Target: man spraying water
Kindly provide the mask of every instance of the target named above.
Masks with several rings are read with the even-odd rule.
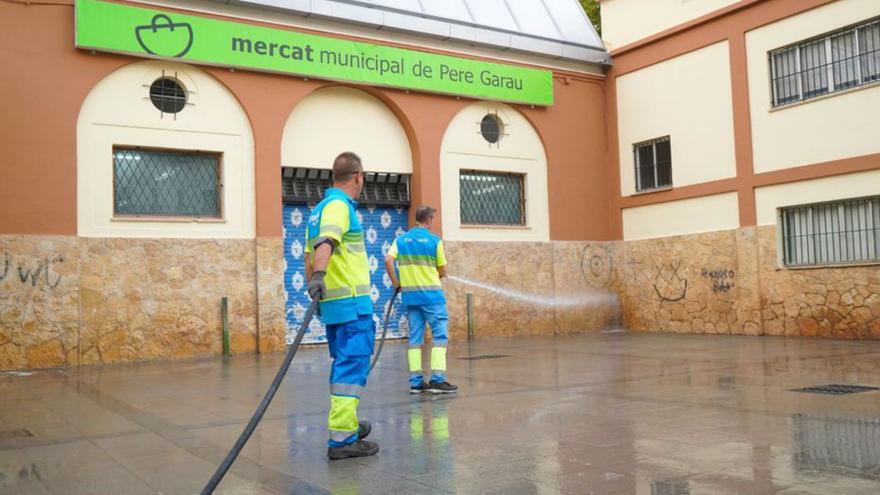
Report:
[[[406,307],[410,327],[408,357],[410,373],[410,393],[455,393],[459,387],[448,383],[446,373],[446,355],[448,339],[447,327],[448,315],[440,278],[446,276],[446,260],[441,239],[429,231],[437,210],[428,206],[421,206],[416,210],[415,217],[417,225],[394,241],[385,259],[386,271],[396,289],[401,287],[403,303]],[[422,349],[426,324],[430,325],[432,333],[431,368],[432,373],[429,384],[424,381],[422,362]],[[400,274],[399,280],[395,268],[395,260]]]

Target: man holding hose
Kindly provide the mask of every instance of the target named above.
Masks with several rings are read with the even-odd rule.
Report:
[[[334,160],[332,171],[333,187],[326,190],[322,201],[312,210],[306,233],[306,269],[308,277],[308,293],[313,300],[318,300],[321,319],[325,325],[329,351],[333,360],[330,375],[331,404],[328,420],[330,437],[328,441],[328,458],[333,459],[370,456],[379,452],[378,443],[363,440],[371,431],[369,422],[358,422],[357,407],[367,379],[375,338],[369,267],[364,241],[364,230],[356,214],[357,200],[364,186],[365,175],[359,156],[345,151]]]
[[[410,373],[410,393],[416,394],[425,393],[443,394],[457,392],[457,386],[448,383],[446,373],[446,354],[448,338],[447,330],[448,314],[440,278],[446,275],[446,260],[441,239],[430,232],[436,210],[428,206],[421,206],[415,212],[416,226],[397,238],[390,248],[385,259],[386,271],[395,287],[402,289],[402,302],[406,306],[409,323],[409,344],[408,357]],[[426,323],[432,330],[431,368],[432,373],[429,384],[424,381],[422,366],[422,348]],[[399,280],[395,268],[395,260],[400,273]]]

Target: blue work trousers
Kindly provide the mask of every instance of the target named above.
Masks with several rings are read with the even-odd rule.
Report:
[[[448,313],[445,303],[435,304],[417,305],[407,306],[409,326],[409,345],[410,385],[414,387],[419,385],[424,379],[421,362],[421,348],[424,343],[425,325],[430,325],[432,333],[431,381],[446,382],[446,350],[448,343]]]
[[[375,323],[371,316],[361,316],[356,320],[340,324],[326,325],[326,334],[332,362],[330,377],[331,406],[328,418],[328,428],[330,433],[329,446],[336,447],[354,443],[357,439],[358,428],[357,407],[366,383],[375,341]]]

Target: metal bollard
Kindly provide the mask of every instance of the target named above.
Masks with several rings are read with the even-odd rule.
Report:
[[[229,320],[228,315],[228,297],[223,297],[221,301],[222,336],[222,350],[224,356],[229,356],[230,354]]]
[[[466,293],[466,304],[467,324],[467,328],[468,342],[473,341],[474,337],[473,318],[473,293]]]

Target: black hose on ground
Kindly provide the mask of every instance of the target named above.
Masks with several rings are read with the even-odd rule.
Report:
[[[368,376],[371,373],[378,361],[385,342],[390,319],[395,301],[401,289],[397,287],[391,298],[385,315],[382,334],[379,346],[376,352],[375,356],[368,372]]]
[[[289,345],[283,362],[264,397],[238,439],[205,487],[201,490],[201,495],[208,495],[212,494],[236,459],[262,418],[278,389],[303,339],[306,330],[318,306],[318,300],[313,300],[307,310],[302,323],[293,343]]]

